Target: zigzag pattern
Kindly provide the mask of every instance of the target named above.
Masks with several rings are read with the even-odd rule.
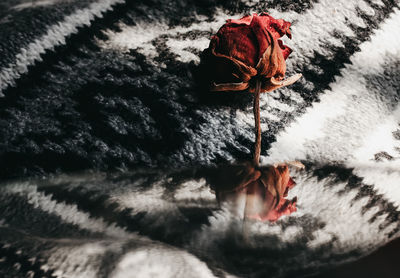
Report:
[[[0,274],[6,277],[126,277],[134,272],[139,278],[155,274],[171,277],[303,277],[364,255],[399,236],[400,173],[399,36],[400,13],[397,1],[267,1],[174,1],[170,3],[154,1],[107,1],[75,3],[66,13],[47,18],[38,32],[28,25],[20,33],[26,40],[15,39],[11,45],[0,44],[4,57],[0,64],[0,89],[4,95],[0,100],[0,176],[4,179],[19,178],[0,187]],[[298,84],[261,97],[261,114],[263,134],[262,161],[266,164],[286,160],[302,160],[308,168],[293,175],[298,185],[290,194],[298,196],[298,212],[273,224],[249,223],[249,235],[244,236],[241,221],[224,208],[219,208],[206,180],[208,167],[248,158],[253,144],[251,96],[238,94],[206,94],[196,87],[196,65],[201,51],[225,19],[263,10],[293,22],[293,40],[287,43],[295,50],[288,61],[289,74],[301,71],[305,76]],[[7,15],[0,13],[0,24],[6,25],[29,12],[40,12],[44,5],[51,5],[56,11],[61,4],[56,1],[39,1],[37,7],[22,3]],[[98,170],[95,174],[69,175],[68,171]],[[25,178],[56,174],[44,180]],[[7,39],[7,29],[2,29],[0,36]]]

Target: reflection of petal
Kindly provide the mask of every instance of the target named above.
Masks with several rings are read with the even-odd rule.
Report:
[[[237,215],[242,215],[246,218],[265,221],[277,221],[281,216],[290,214],[296,210],[296,197],[292,200],[287,200],[288,191],[295,186],[295,183],[289,174],[289,169],[287,165],[283,163],[274,166],[264,167],[255,167],[251,164],[237,165],[233,165],[225,167],[221,167],[215,176],[208,179],[212,187],[216,192],[217,198],[220,203],[229,203],[235,212],[243,211]],[[243,201],[239,207],[238,203],[239,199]]]
[[[245,209],[244,213],[245,217],[247,217],[253,219],[259,219],[260,217],[260,212],[262,212],[264,208],[264,202],[262,198],[261,199],[259,195],[253,195],[247,194],[246,199]]]
[[[282,216],[287,215],[289,215],[294,212],[297,211],[296,204],[297,200],[297,196],[291,200],[284,199],[282,198],[277,208],[269,211],[268,214],[261,217],[261,220],[265,221],[269,221],[273,222],[277,220]]]

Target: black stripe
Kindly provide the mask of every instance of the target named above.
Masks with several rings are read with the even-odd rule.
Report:
[[[311,9],[318,0],[300,0],[296,1],[286,0],[278,0],[260,1],[256,2],[252,1],[248,3],[249,2],[238,0],[226,0],[224,1],[213,1],[218,3],[222,3],[223,7],[230,11],[233,15],[234,14],[240,13],[244,15],[256,11],[259,13],[264,12],[268,12],[269,9],[276,9],[283,12],[294,11],[300,14],[305,12],[309,9]],[[205,0],[202,2],[214,2],[211,0]]]
[[[49,278],[56,277],[54,274],[54,270],[42,270],[42,266],[45,262],[34,248],[30,246],[28,248],[29,243],[22,239],[25,236],[14,230],[6,228],[0,228],[0,233],[2,236],[0,240],[0,256],[1,260],[0,265],[0,276],[6,278],[28,277],[39,278]],[[17,243],[7,241],[7,235],[11,234],[18,238]]]
[[[75,224],[66,223],[58,216],[44,211],[39,208],[35,207],[29,203],[26,196],[21,196],[18,194],[2,193],[0,195],[0,218],[3,219],[8,226],[17,229],[27,231],[32,235],[39,236],[45,236],[54,238],[71,237],[79,238],[86,237],[101,237],[102,235],[98,233],[89,232],[89,231],[81,229]]]

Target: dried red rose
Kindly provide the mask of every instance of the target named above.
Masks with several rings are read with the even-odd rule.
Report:
[[[282,19],[275,19],[264,12],[259,15],[255,14],[244,17],[238,20],[230,19],[220,28],[216,35],[212,37],[209,47],[203,52],[202,59],[202,64],[204,71],[209,76],[208,81],[211,91],[246,91],[254,93],[254,100],[253,109],[255,121],[255,134],[256,138],[254,154],[254,164],[258,166],[259,162],[261,149],[261,136],[259,98],[261,92],[268,92],[284,86],[292,84],[300,78],[302,74],[297,74],[287,79],[284,79],[286,70],[286,60],[292,51],[288,46],[284,45],[280,38],[286,34],[291,39],[290,23]]]
[[[244,17],[238,20],[229,19],[212,38],[208,49],[205,50],[203,57],[203,65],[207,68],[210,75],[211,82],[210,86],[212,91],[241,91],[246,89],[250,92],[255,92],[257,83],[259,82],[261,92],[268,92],[283,86],[289,85],[295,82],[302,75],[296,75],[286,80],[283,80],[286,70],[286,65],[285,61],[292,51],[288,46],[284,45],[280,38],[286,34],[291,39],[290,23],[282,19],[276,19],[265,13],[259,15],[255,14]]]

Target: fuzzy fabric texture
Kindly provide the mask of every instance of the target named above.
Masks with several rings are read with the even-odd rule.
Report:
[[[107,0],[89,1],[42,0],[38,1],[3,1],[0,5],[0,130],[0,176],[3,181],[0,191],[0,277],[17,277],[165,277],[301,277],[317,273],[337,264],[363,256],[399,236],[400,172],[400,11],[398,2],[389,0],[221,1],[206,0],[140,1]],[[261,96],[262,164],[299,160],[306,164],[306,170],[294,172],[295,187],[289,195],[298,197],[298,211],[273,223],[250,222],[243,233],[243,222],[224,208],[219,208],[207,181],[208,175],[220,165],[250,159],[254,138],[251,94],[208,93],[197,83],[199,55],[208,46],[210,38],[228,18],[239,18],[248,13],[263,11],[291,22],[293,38],[284,42],[294,51],[287,61],[288,76],[301,71],[304,77],[294,85]]]

